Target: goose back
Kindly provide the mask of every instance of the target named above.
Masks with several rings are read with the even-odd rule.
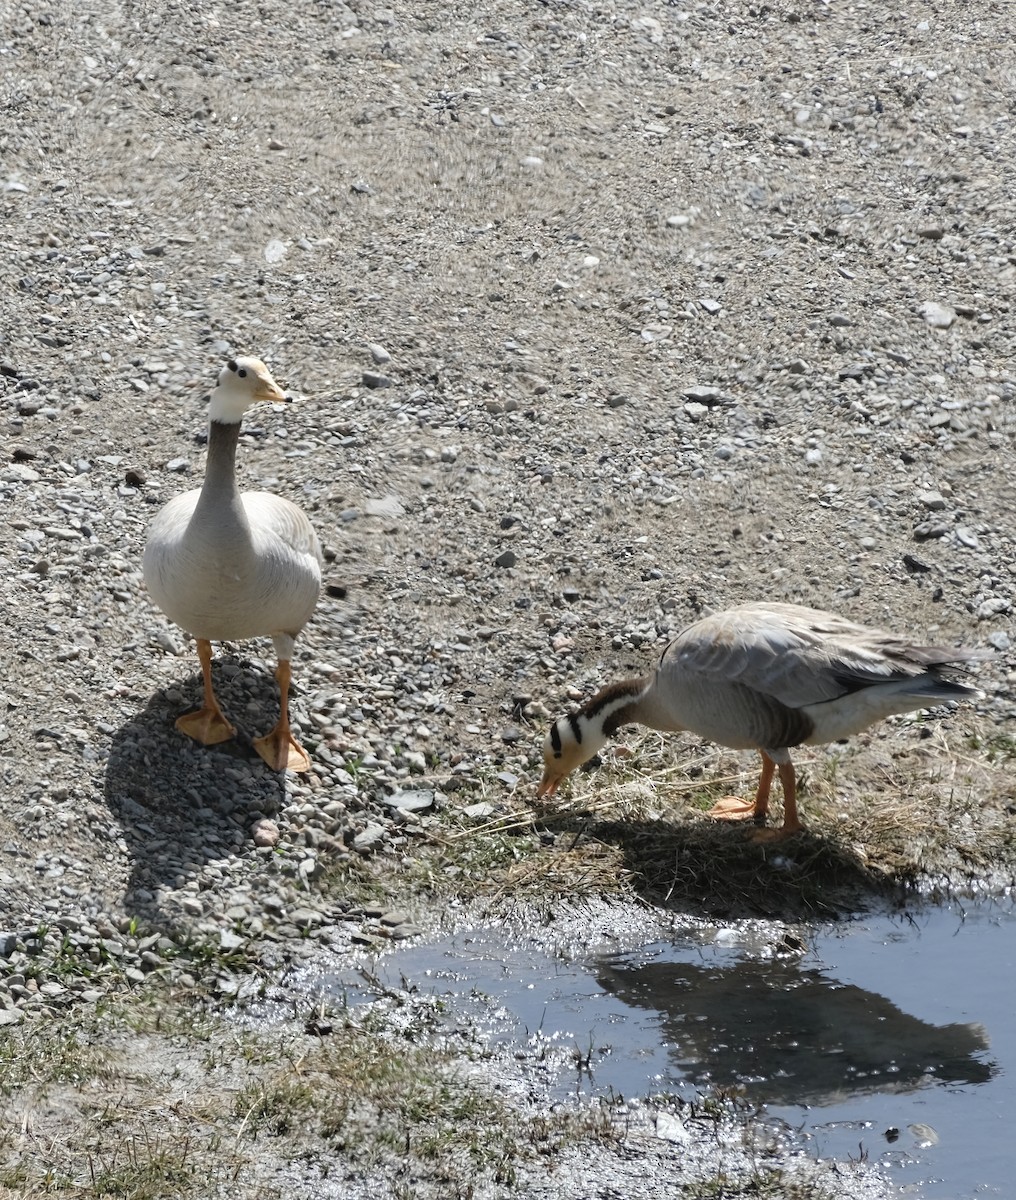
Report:
[[[683,630],[666,649],[658,671],[656,704],[666,704],[672,722],[733,748],[783,748],[807,742],[820,743],[846,737],[891,714],[974,694],[973,690],[941,673],[948,666],[983,657],[978,652],[941,647],[915,646],[898,637],[864,627],[831,614],[789,604],[751,604],[706,617]]]

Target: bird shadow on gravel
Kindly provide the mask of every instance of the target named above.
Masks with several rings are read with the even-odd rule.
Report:
[[[759,918],[789,920],[833,918],[901,898],[901,887],[867,866],[847,845],[805,831],[783,841],[760,843],[750,840],[752,826],[693,818],[686,821],[593,820],[584,825],[581,835],[618,849],[635,890],[653,906],[720,919]]]
[[[269,711],[276,694],[272,677],[229,657],[213,665],[215,688],[224,710],[239,730],[235,739],[212,747],[201,746],[174,729],[174,720],[202,695],[200,673],[152,695],[144,709],[118,729],[112,739],[104,786],[106,804],[121,826],[130,862],[130,874],[124,899],[126,911],[144,920],[174,923],[187,908],[165,894],[185,890],[210,862],[238,854],[248,839],[252,822],[275,815],[285,803],[285,776],[271,771],[255,752],[247,729],[268,729],[276,717]]]

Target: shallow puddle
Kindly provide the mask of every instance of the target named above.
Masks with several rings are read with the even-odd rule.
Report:
[[[916,1194],[936,1200],[1012,1194],[1011,1108],[1016,1101],[1016,1039],[1012,997],[1016,959],[1016,915],[1012,906],[970,901],[893,916],[869,916],[812,930],[805,954],[783,952],[757,927],[718,928],[622,953],[568,960],[497,928],[470,929],[438,943],[413,946],[381,958],[375,968],[380,983],[442,997],[449,1026],[466,1019],[483,1027],[492,1043],[514,1046],[539,1059],[542,1046],[559,1065],[554,1085],[561,1094],[644,1096],[667,1091],[690,1095],[712,1087],[735,1085],[802,1133],[818,1156],[878,1160],[900,1186],[917,1185]],[[360,975],[319,979],[330,997],[356,1004],[376,997]]]

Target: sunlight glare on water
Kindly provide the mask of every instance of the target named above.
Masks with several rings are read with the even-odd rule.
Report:
[[[540,1041],[573,1050],[556,1083],[560,1092],[638,1096],[669,1091],[689,1095],[714,1087],[736,1087],[797,1130],[822,1157],[866,1156],[883,1164],[895,1182],[930,1200],[1011,1195],[1012,1154],[1009,1114],[1016,1099],[1016,1040],[1011,1016],[1016,918],[1011,905],[959,901],[895,916],[871,915],[814,930],[805,954],[775,954],[755,937],[730,928],[613,954],[569,961],[495,927],[463,931],[442,942],[405,948],[379,960],[376,974],[389,985],[406,984],[446,1000],[449,1021],[469,1015],[496,1044],[526,1047]],[[332,993],[341,988],[354,1001],[368,998],[360,981],[323,981]]]

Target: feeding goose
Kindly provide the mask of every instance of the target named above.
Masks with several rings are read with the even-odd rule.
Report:
[[[232,738],[236,731],[221,710],[213,688],[211,672],[212,641],[271,636],[278,659],[276,677],[280,690],[280,716],[273,730],[253,743],[259,754],[275,770],[308,771],[311,760],[290,731],[288,699],[294,643],[318,602],[321,578],[321,549],[316,535],[305,513],[288,499],[263,492],[240,492],[235,477],[235,458],[243,414],[254,403],[286,401],[286,397],[261,359],[243,356],[226,363],[210,396],[206,473],[201,488],[173,498],[158,512],[150,528],[143,561],[144,580],[154,601],[170,619],[195,637],[203,675],[204,701],[200,710],[179,716],[175,727],[206,746]]]
[[[980,651],[914,644],[901,637],[861,626],[829,613],[791,604],[755,603],[712,614],[683,629],[668,646],[655,673],[606,686],[577,712],[558,719],[551,727],[544,746],[545,769],[536,795],[549,797],[568,774],[599,751],[623,725],[638,723],[663,731],[688,731],[733,749],[757,749],[763,761],[755,799],[728,798],[718,801],[709,815],[727,820],[750,819],[764,825],[774,773],[779,773],[784,796],[784,822],[780,829],[758,832],[759,839],[789,836],[802,828],[797,812],[795,771],[788,751],[792,746],[824,744],[846,738],[893,714],[979,695],[975,689],[950,677],[950,667],[988,657]]]

